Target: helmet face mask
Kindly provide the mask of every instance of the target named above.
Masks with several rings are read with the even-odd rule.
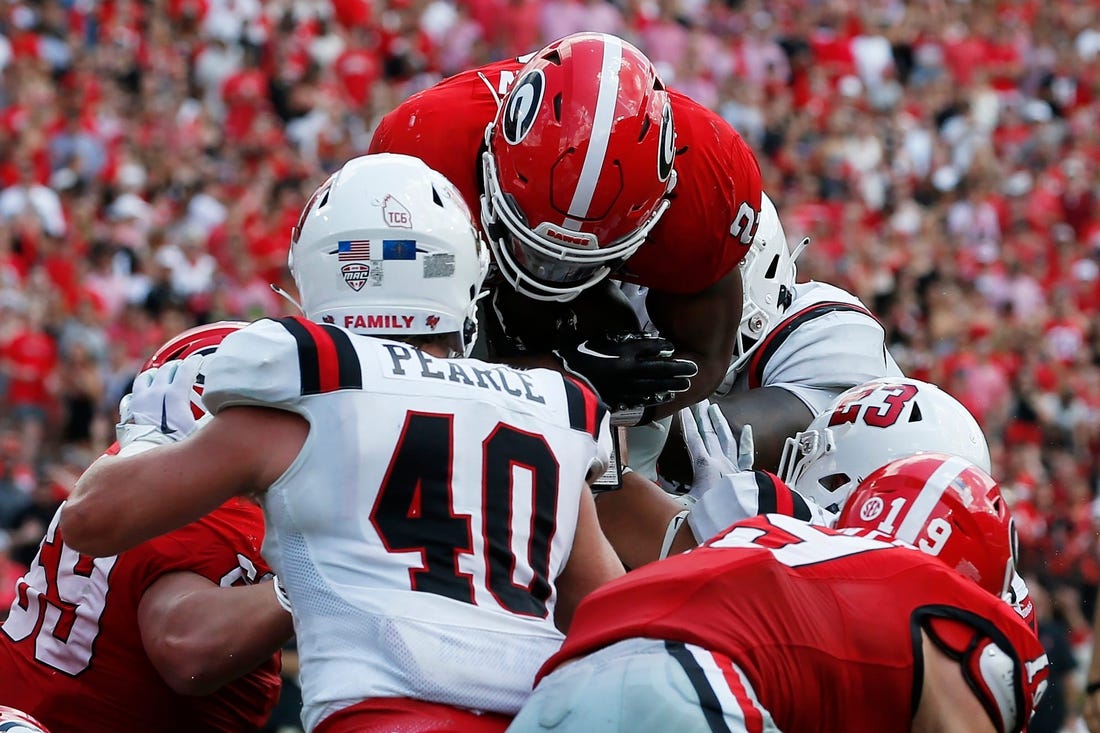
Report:
[[[293,234],[288,263],[299,292],[303,313],[311,320],[335,324],[361,334],[382,336],[457,333],[464,352],[468,352],[476,338],[476,305],[488,267],[488,249],[475,228],[470,212],[458,191],[447,179],[415,157],[379,153],[350,160],[319,189],[308,203]]]
[[[937,452],[964,457],[986,472],[990,470],[989,451],[980,427],[967,410],[955,399],[932,384],[904,378],[883,378],[860,385],[841,394],[826,411],[816,417],[805,430],[786,440],[780,461],[779,476],[791,487],[823,507],[838,512],[858,484],[873,471],[895,459],[925,452]]]
[[[483,190],[480,215],[502,275],[517,291],[538,300],[566,301],[608,276],[643,244],[669,205],[666,195],[675,186],[675,138],[669,98],[651,63],[635,47],[611,35],[581,32],[555,42],[534,55],[505,97],[495,120],[485,128],[486,149],[482,156]]]
[[[743,286],[743,307],[733,358],[721,391],[731,387],[736,375],[744,368],[771,328],[783,318],[793,299],[796,274],[796,260],[809,242],[806,238],[791,253],[777,210],[767,194],[762,194],[759,224],[747,254],[740,264]]]
[[[895,460],[872,472],[852,494],[837,522],[837,528],[869,530],[889,538],[901,541],[935,557],[995,595],[1002,597],[1008,592],[1015,570],[1015,530],[1010,513],[996,483],[988,473],[966,459],[939,453],[925,453]]]

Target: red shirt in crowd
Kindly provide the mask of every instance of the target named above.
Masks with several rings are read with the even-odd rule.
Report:
[[[58,365],[58,356],[56,346],[52,338],[42,330],[24,329],[15,335],[0,353],[4,367],[9,379],[7,394],[7,401],[13,407],[25,405],[46,409],[50,404],[51,398],[48,383]]]

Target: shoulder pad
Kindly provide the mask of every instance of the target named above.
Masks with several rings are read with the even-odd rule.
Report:
[[[1006,733],[1024,731],[1048,684],[1049,660],[1037,638],[1010,609],[1004,616],[994,613],[988,619],[968,610],[924,607],[915,613],[924,629],[943,651],[958,661],[967,684],[979,699],[997,730]],[[997,618],[1006,616],[1015,624],[997,624]]]
[[[587,433],[595,442],[595,452],[589,468],[589,477],[593,479],[604,474],[611,464],[614,443],[609,411],[588,380],[577,373],[559,374],[565,389],[566,410],[570,427],[574,430]]]
[[[276,319],[264,319],[228,336],[219,347],[206,367],[203,401],[207,410],[214,414],[225,407],[235,405],[277,406],[286,407],[297,403],[301,397],[344,389],[362,388],[362,371],[357,354],[348,333],[334,326],[314,323],[298,316]]]
[[[815,303],[796,311],[789,311],[785,318],[766,335],[748,363],[749,388],[790,384],[812,387],[848,387],[897,372],[896,365],[885,349],[885,333],[880,323],[861,305],[837,301]],[[822,369],[822,364],[829,364],[829,369]]]

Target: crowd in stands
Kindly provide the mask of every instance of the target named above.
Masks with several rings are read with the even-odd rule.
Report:
[[[632,41],[653,59],[669,83],[719,111],[751,144],[790,238],[813,238],[800,263],[800,279],[822,279],[857,293],[886,325],[893,354],[907,375],[937,383],[959,398],[983,424],[993,452],[994,473],[1014,504],[1024,570],[1042,582],[1077,642],[1084,640],[1100,573],[1100,279],[1100,19],[1090,0],[457,0],[10,0],[0,4],[0,530],[0,608],[31,557],[53,510],[81,470],[112,441],[117,404],[143,360],[165,337],[201,321],[291,313],[268,283],[284,283],[289,232],[307,196],[326,174],[365,149],[377,120],[403,98],[458,70],[527,51],[578,29],[612,32]]]

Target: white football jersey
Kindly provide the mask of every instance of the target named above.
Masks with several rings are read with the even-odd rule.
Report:
[[[808,281],[794,285],[794,298],[783,319],[770,328],[744,368],[738,373],[729,373],[716,394],[720,395],[762,387],[780,387],[799,397],[815,415],[822,413],[841,392],[875,378],[904,376],[886,347],[884,328],[856,296],[827,283]]]
[[[274,407],[302,414],[312,426],[299,457],[263,497],[268,533],[263,553],[286,586],[293,608],[307,731],[339,709],[374,697],[408,697],[480,710],[514,714],[529,694],[538,668],[559,646],[563,638],[554,626],[555,580],[569,559],[585,478],[605,471],[612,443],[608,413],[588,386],[542,368],[524,371],[471,359],[439,359],[403,343],[354,335],[333,325],[285,318],[259,321],[225,338],[206,370],[204,403],[213,414],[236,404]]]
[[[885,346],[885,330],[857,297],[835,286],[814,281],[794,285],[794,298],[783,319],[775,322],[746,366],[739,372],[730,371],[715,393],[719,396],[760,387],[779,387],[797,396],[815,416],[827,409],[834,399],[847,389],[879,377],[904,376]],[[627,429],[631,467],[653,480],[657,479],[656,464],[667,437],[668,418],[651,424]],[[645,305],[648,288],[623,283],[621,287],[633,307],[643,329],[656,332]]]

